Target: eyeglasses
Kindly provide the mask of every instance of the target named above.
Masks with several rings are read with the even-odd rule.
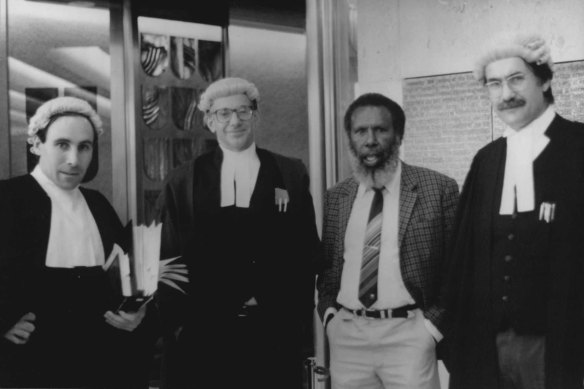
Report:
[[[516,74],[506,78],[502,80],[493,80],[485,83],[485,87],[486,86],[490,94],[497,95],[502,93],[503,88],[503,84],[507,84],[508,88],[514,91],[516,91],[522,88],[526,80],[526,76],[523,74]]]
[[[239,120],[243,121],[247,121],[251,119],[253,115],[253,111],[251,107],[247,106],[243,106],[236,109],[232,109],[226,108],[216,110],[211,114],[215,116],[219,123],[226,123],[230,121],[234,113],[236,114]]]

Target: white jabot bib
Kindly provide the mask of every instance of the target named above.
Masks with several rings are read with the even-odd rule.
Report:
[[[47,267],[60,268],[72,268],[78,266],[99,266],[104,264],[105,256],[100,234],[94,219],[84,197],[78,188],[71,190],[64,190],[53,183],[42,171],[38,164],[31,174],[47,194],[51,201],[51,219],[49,239],[45,263]]]
[[[234,205],[241,208],[249,208],[250,202],[258,175],[260,166],[260,162],[256,152],[255,143],[248,148],[239,152],[232,151],[220,146],[223,152],[223,160],[221,168],[221,207],[225,207]]]
[[[555,117],[555,112],[550,105],[543,114],[525,127],[517,131],[510,128],[507,128],[503,136],[507,137],[507,148],[504,181],[500,209],[499,213],[502,215],[508,215],[513,214],[514,209],[515,197],[517,200],[517,212],[527,212],[535,209],[535,200],[533,170],[533,162],[545,148],[549,142],[549,138],[545,134],[545,132]]]

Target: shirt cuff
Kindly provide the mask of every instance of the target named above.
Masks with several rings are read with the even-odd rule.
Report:
[[[424,323],[429,333],[430,333],[437,343],[441,341],[443,339],[443,335],[441,333],[433,324],[430,320],[426,319],[424,319]]]
[[[326,330],[326,325],[332,318],[337,312],[337,311],[338,310],[333,307],[329,307],[325,312],[324,316],[323,317],[323,325]]]

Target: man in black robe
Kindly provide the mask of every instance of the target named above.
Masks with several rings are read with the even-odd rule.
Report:
[[[163,383],[165,388],[301,388],[303,347],[307,345],[306,335],[310,334],[314,301],[314,261],[319,245],[312,200],[309,190],[308,175],[302,162],[256,147],[254,140],[254,129],[258,122],[259,91],[251,82],[238,78],[226,78],[211,84],[200,98],[199,109],[205,113],[205,123],[217,136],[218,148],[177,169],[166,183],[158,204],[163,225],[162,258],[180,255],[189,268],[189,284],[186,296],[163,287],[158,300],[167,333],[167,344],[163,366]]]
[[[546,42],[536,35],[510,37],[488,48],[477,64],[475,75],[485,86],[494,110],[507,127],[504,136],[483,147],[475,156],[461,194],[445,293],[448,329],[444,328],[450,343],[449,364],[451,388],[502,388],[557,389],[582,388],[584,353],[583,332],[584,324],[584,124],[566,120],[555,112],[551,87],[553,65]]]

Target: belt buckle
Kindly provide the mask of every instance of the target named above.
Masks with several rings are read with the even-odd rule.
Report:
[[[238,316],[239,318],[243,318],[248,317],[249,313],[249,311],[247,311],[247,307],[244,303],[244,305],[242,305],[238,313]]]

